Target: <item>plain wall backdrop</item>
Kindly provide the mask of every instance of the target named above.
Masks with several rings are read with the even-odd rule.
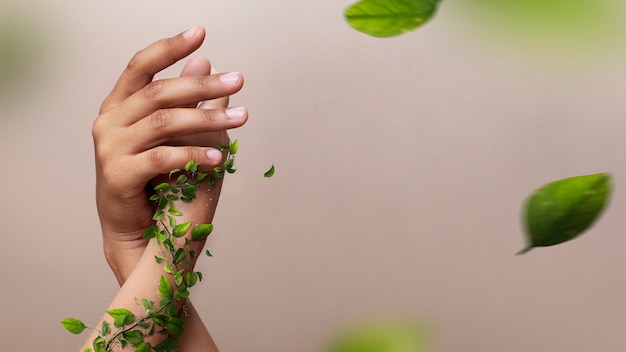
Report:
[[[561,48],[553,42],[536,47],[485,22],[462,1],[444,1],[436,18],[423,28],[396,38],[378,40],[352,30],[341,17],[350,0],[287,1],[283,0],[187,0],[27,1],[5,0],[0,7],[3,32],[10,34],[20,59],[4,64],[0,122],[1,195],[0,214],[2,227],[0,300],[2,351],[75,351],[86,336],[72,336],[59,325],[62,318],[75,317],[94,324],[118,289],[104,260],[94,197],[94,163],[90,128],[102,101],[133,54],[154,41],[199,24],[207,28],[206,42],[196,54],[208,57],[220,71],[242,71],[247,84],[230,102],[249,108],[249,123],[230,134],[239,140],[238,172],[227,178],[208,246],[216,257],[198,261],[205,280],[192,291],[193,301],[223,352],[316,352],[342,325],[385,317],[410,317],[426,322],[435,332],[434,352],[616,351],[623,349],[626,308],[626,197],[621,186],[626,180],[626,98],[626,31],[618,25],[604,42],[581,42]],[[525,244],[519,220],[521,203],[534,189],[557,178],[611,171],[617,186],[608,211],[590,232],[570,243],[514,256]],[[160,78],[177,75],[182,63],[160,74]],[[277,173],[269,180],[261,176],[273,162]],[[623,5],[614,2],[617,17],[626,17]]]

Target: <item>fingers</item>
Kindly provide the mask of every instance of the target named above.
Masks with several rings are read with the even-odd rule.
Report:
[[[155,74],[187,56],[198,48],[204,39],[205,33],[204,28],[198,26],[190,29],[173,37],[160,40],[140,51],[131,59],[112,91],[102,104],[100,112],[104,112],[119,104],[125,99],[139,90],[143,88],[152,81]]]
[[[186,76],[199,76],[204,75],[215,74],[220,73],[212,67],[210,61],[203,57],[195,57],[190,59],[184,67],[181,73],[181,77]],[[218,109],[219,108],[226,108],[228,105],[229,99],[228,95],[223,97],[203,102],[206,108]],[[185,107],[194,107],[200,104],[189,104]]]
[[[177,137],[192,135],[205,132],[217,132],[242,126],[247,121],[248,115],[246,109],[242,107],[236,107],[228,109],[205,109],[202,104],[200,109],[188,108],[166,109],[160,110],[141,120],[131,127],[135,131],[128,142],[136,145],[138,150],[145,150],[145,147],[150,147],[158,145]]]
[[[151,179],[159,175],[167,174],[172,170],[186,164],[189,160],[193,160],[199,163],[202,169],[207,168],[211,168],[219,165],[222,159],[222,153],[218,149],[212,148],[187,146],[185,147],[179,146],[175,147],[169,146],[160,146],[148,150],[138,155],[139,162],[135,162],[137,176],[141,179]]]
[[[201,101],[219,98],[233,94],[240,90],[243,84],[243,78],[239,71],[221,74],[202,76],[191,76],[172,79],[160,80],[150,83],[117,106],[116,110],[122,112],[115,118],[120,126],[128,126],[151,114],[160,109],[196,104]]]

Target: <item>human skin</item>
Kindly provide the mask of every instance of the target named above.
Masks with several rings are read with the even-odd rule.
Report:
[[[198,161],[203,169],[221,165],[224,155],[216,147],[229,144],[226,130],[243,125],[247,119],[247,111],[243,108],[227,108],[228,96],[240,90],[243,84],[243,77],[237,72],[219,74],[212,70],[208,60],[198,57],[189,60],[179,78],[154,80],[155,74],[189,55],[201,45],[206,31],[200,27],[195,27],[174,37],[160,40],[140,51],[133,57],[109,95],[104,101],[92,129],[96,158],[96,198],[102,230],[105,256],[121,287],[109,308],[127,308],[138,316],[145,314],[144,308],[136,303],[136,299],[143,298],[158,302],[157,283],[164,273],[162,265],[155,262],[154,256],[163,254],[156,241],[143,239],[143,232],[155,223],[152,219],[154,211],[146,190],[152,184],[167,180],[166,173],[175,168],[181,168],[190,160]],[[185,331],[179,340],[178,351],[218,351],[214,343],[190,301],[185,304]],[[197,198],[191,203],[176,203],[183,215],[176,220],[180,223],[190,221],[194,224],[212,222],[221,188],[221,180],[208,192],[197,192]],[[201,253],[205,241],[191,241],[186,248]],[[97,334],[95,330],[81,348],[89,348]],[[155,336],[145,339],[155,346],[164,336]],[[186,270],[192,270],[197,258],[193,258],[192,263]],[[106,313],[103,318],[113,323]]]

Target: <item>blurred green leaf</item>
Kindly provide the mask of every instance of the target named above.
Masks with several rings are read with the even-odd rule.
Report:
[[[350,26],[359,31],[375,37],[390,37],[399,35],[413,30],[427,22],[436,12],[439,0],[362,0],[347,8],[344,12],[345,18]]]
[[[357,326],[340,334],[330,345],[328,352],[420,352],[425,351],[429,341],[428,335],[424,328],[420,325],[415,323],[373,323],[369,324]]]
[[[533,193],[526,202],[523,215],[525,230],[528,240],[528,246],[517,254],[523,254],[535,247],[542,247],[556,245],[574,239],[591,227],[605,208],[612,190],[611,175],[604,173],[592,175],[573,177],[552,182],[545,185]]]

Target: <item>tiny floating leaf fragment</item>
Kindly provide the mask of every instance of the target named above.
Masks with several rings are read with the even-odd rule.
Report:
[[[606,173],[573,177],[548,183],[533,193],[526,202],[523,217],[525,231],[528,238],[528,246],[517,254],[523,254],[535,247],[543,247],[556,245],[574,239],[589,229],[598,218],[607,205],[612,189],[611,175]]]
[[[435,13],[440,0],[361,0],[348,7],[344,12],[345,18],[349,25],[356,30],[371,36],[383,38],[396,36],[413,30],[427,22]]]
[[[272,164],[271,168],[264,173],[264,177],[269,178],[273,176],[275,172],[275,168],[273,164]]]

